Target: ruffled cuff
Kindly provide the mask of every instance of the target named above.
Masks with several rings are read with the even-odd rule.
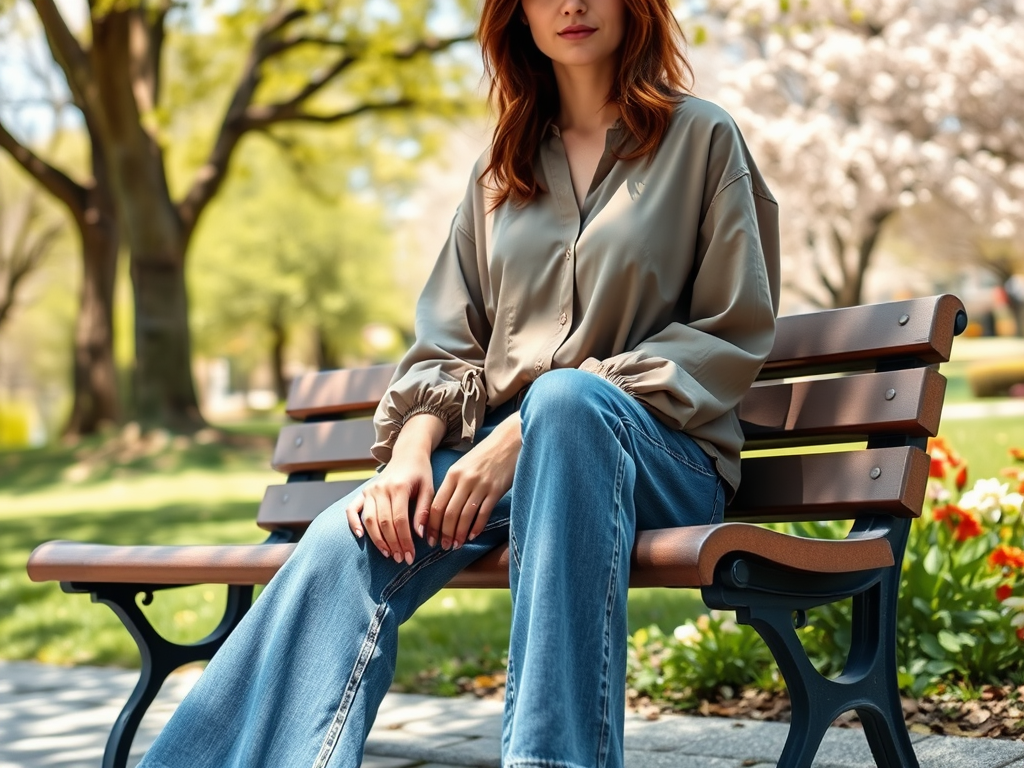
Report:
[[[441,442],[441,446],[452,446],[464,441],[472,441],[483,418],[486,406],[486,393],[481,381],[480,371],[472,369],[464,374],[460,383],[449,382],[424,390],[416,401],[403,412],[392,412],[378,422],[377,429],[378,440],[371,449],[371,455],[383,465],[390,461],[395,443],[402,428],[412,417],[424,413],[430,413],[441,419],[446,424],[446,433]]]
[[[603,362],[595,358],[587,358],[579,367],[580,370],[590,372],[600,376],[614,385],[632,397],[636,397],[636,393],[628,377],[613,371]]]

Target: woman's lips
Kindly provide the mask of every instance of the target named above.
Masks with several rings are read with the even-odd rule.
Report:
[[[596,29],[587,27],[577,26],[579,27],[570,27],[557,34],[565,39],[573,40],[582,39],[588,37],[596,31]]]

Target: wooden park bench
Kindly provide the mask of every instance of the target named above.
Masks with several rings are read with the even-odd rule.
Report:
[[[901,564],[912,519],[921,513],[929,469],[925,440],[937,432],[946,385],[936,366],[948,359],[953,338],[966,327],[967,317],[959,299],[948,295],[779,318],[777,341],[759,379],[739,407],[748,449],[796,449],[743,458],[743,483],[722,524],[642,532],[635,538],[630,585],[699,589],[708,607],[736,611],[738,621],[753,626],[768,644],[786,681],[792,702],[792,722],[779,767],[809,767],[827,728],[843,711],[857,711],[878,766],[918,766],[903,718],[896,671],[896,610]],[[209,659],[250,607],[254,585],[265,584],[288,558],[295,542],[319,512],[354,489],[358,481],[327,481],[326,473],[375,467],[368,450],[374,439],[370,418],[391,377],[393,366],[310,374],[293,382],[286,412],[297,422],[282,428],[271,464],[288,475],[286,483],[268,487],[255,522],[271,533],[264,544],[231,546],[110,546],[53,540],[32,553],[27,570],[34,581],[58,580],[66,592],[86,593],[115,610],[139,645],[142,661],[141,679],[110,733],[103,768],[123,768],[139,722],[168,674],[185,663]],[[136,603],[140,595],[147,604],[158,590],[197,584],[229,584],[227,606],[220,624],[204,641],[191,645],[172,644],[156,633]],[[794,630],[805,622],[807,609],[852,597],[855,610],[852,645],[844,672],[835,679],[825,679],[811,665]],[[508,552],[502,546],[459,574],[449,587],[508,588]],[[844,540],[816,540],[778,533],[761,522],[853,520]],[[819,446],[865,442],[867,448],[823,453]]]

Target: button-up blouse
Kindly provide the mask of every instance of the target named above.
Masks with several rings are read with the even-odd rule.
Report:
[[[544,192],[522,207],[506,202],[492,212],[483,171],[489,160],[486,152],[475,164],[465,197],[456,212],[449,235],[416,307],[416,340],[402,360],[374,417],[377,439],[372,455],[386,464],[401,426],[414,415],[426,412],[439,416],[449,429],[442,445],[469,444],[488,409],[500,406],[550,369],[576,367],[602,376],[645,405],[663,422],[690,435],[714,460],[720,475],[734,491],[739,485],[739,456],[743,438],[735,408],[772,348],[779,291],[778,210],[734,122],[720,107],[688,95],[675,108],[671,123],[653,157],[617,159],[636,145],[620,120],[607,132],[605,149],[581,208],[574,193],[566,151],[557,126],[549,122],[535,162],[535,173]]]

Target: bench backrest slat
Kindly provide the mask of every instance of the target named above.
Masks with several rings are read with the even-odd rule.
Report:
[[[829,442],[850,442],[877,435],[898,433],[925,436],[934,435],[938,427],[945,379],[935,371],[925,368],[793,382],[772,381],[751,389],[744,398],[739,413],[749,448],[788,445],[827,437]],[[377,464],[368,453],[375,436],[368,419],[315,422],[288,426],[282,429],[272,463],[275,469],[284,472],[334,471],[373,468]]]
[[[962,303],[954,295],[932,297],[830,310],[779,318],[773,350],[762,369],[761,379],[814,374],[830,371],[876,368],[885,360],[914,358],[928,364],[948,361],[953,337],[966,321]]]
[[[844,519],[868,510],[900,517],[911,517],[920,514],[924,488],[920,483],[927,480],[928,456],[916,448],[897,447],[847,452],[746,458],[742,459],[743,485],[727,512],[726,519],[759,521]],[[358,487],[360,480],[293,483],[269,486],[259,510],[258,525],[269,530],[280,527],[305,528],[317,514]],[[786,483],[772,482],[779,477],[786,477]]]
[[[942,296],[825,311],[779,318],[775,345],[762,371],[761,380],[809,375],[827,371],[874,369],[880,361],[914,357],[926,363],[945,362],[948,358],[953,331],[964,308],[955,296]],[[372,411],[385,392],[395,369],[393,364],[354,370],[326,371],[299,377],[292,385],[286,407],[287,414],[298,421],[311,417]]]

